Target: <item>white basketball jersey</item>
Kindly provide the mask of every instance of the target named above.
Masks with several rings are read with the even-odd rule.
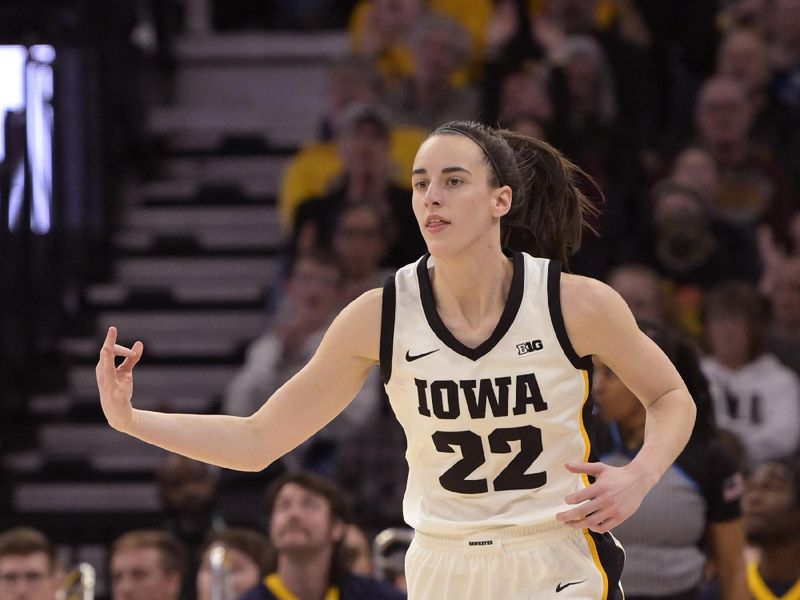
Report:
[[[399,270],[384,288],[380,359],[386,389],[393,409],[406,433],[409,476],[403,507],[405,519],[415,530],[434,535],[467,534],[485,529],[514,525],[531,525],[553,520],[556,513],[568,509],[564,496],[588,485],[587,477],[567,472],[564,463],[588,461],[590,455],[589,426],[591,407],[587,404],[591,359],[577,356],[567,336],[560,307],[560,263],[513,252],[514,272],[505,309],[492,335],[475,349],[463,345],[446,328],[437,313],[428,270],[436,261],[429,255]]]

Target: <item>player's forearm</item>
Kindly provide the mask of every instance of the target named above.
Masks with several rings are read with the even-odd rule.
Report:
[[[146,442],[193,459],[227,468],[244,471],[257,471],[262,469],[278,457],[267,456],[268,450],[249,418],[223,415],[173,414],[162,413],[135,409],[132,421],[125,432]]]
[[[696,412],[694,401],[685,389],[676,389],[669,392],[651,404],[647,410],[645,439],[643,446],[632,463],[645,476],[652,479],[653,485],[673,463],[685,446],[690,437],[694,423]]]

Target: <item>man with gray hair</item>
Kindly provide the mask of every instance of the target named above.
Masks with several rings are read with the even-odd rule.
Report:
[[[412,125],[431,130],[444,122],[459,119],[473,119],[477,117],[479,98],[476,89],[466,85],[458,86],[454,85],[454,77],[468,65],[470,57],[471,42],[468,32],[459,22],[443,14],[431,12],[425,14],[410,33],[413,69],[411,76],[398,84],[391,97],[390,102],[396,124]]]

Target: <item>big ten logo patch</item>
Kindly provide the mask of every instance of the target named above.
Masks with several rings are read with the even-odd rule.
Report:
[[[538,351],[543,349],[543,344],[541,340],[537,339],[537,340],[528,341],[516,344],[517,351],[519,356],[525,355],[533,352]]]

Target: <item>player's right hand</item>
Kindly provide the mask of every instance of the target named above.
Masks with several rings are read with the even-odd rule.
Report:
[[[100,352],[99,359],[96,369],[96,374],[102,410],[109,424],[115,429],[125,432],[130,426],[134,417],[134,413],[131,401],[133,388],[132,370],[142,356],[143,348],[142,342],[138,341],[130,348],[116,344],[117,334],[116,327],[110,327]],[[115,368],[115,356],[124,356],[124,360],[119,366]]]

